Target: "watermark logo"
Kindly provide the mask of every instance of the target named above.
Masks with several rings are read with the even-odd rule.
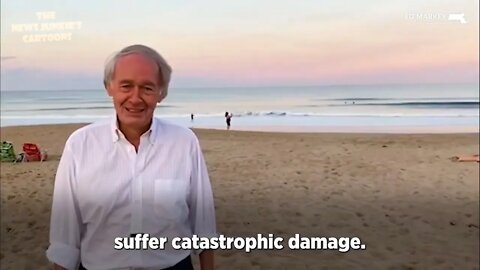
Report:
[[[465,18],[465,14],[463,13],[441,13],[429,12],[423,12],[419,13],[410,13],[406,14],[405,18],[410,21],[431,22],[437,22],[441,21],[446,22],[459,22],[462,24],[466,24],[467,22]]]
[[[462,24],[466,24],[468,22],[465,19],[465,14],[463,13],[459,13],[461,14],[449,14],[448,19],[450,21],[458,21]]]
[[[60,22],[56,21],[56,12],[52,11],[35,12],[38,22],[33,23],[11,24],[11,31],[14,33],[24,33],[21,38],[24,43],[53,42],[64,41],[68,41],[72,40],[73,31],[81,29],[82,25],[82,21],[62,21]]]

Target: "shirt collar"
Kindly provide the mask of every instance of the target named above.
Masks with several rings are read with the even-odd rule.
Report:
[[[156,140],[158,132],[158,122],[156,118],[152,116],[152,122],[149,129],[141,136],[148,136],[148,139],[151,144],[154,144]],[[116,142],[121,139],[121,138],[126,139],[124,135],[120,130],[118,126],[118,121],[117,116],[113,117],[111,121],[111,125],[112,141]]]

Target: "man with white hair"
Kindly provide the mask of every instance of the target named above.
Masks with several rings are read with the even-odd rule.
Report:
[[[94,123],[78,129],[68,138],[56,174],[51,217],[50,236],[50,245],[47,251],[47,257],[54,265],[54,269],[87,269],[91,270],[106,269],[193,269],[190,257],[191,253],[199,254],[201,270],[213,269],[213,250],[176,250],[167,242],[164,248],[128,250],[115,248],[116,239],[127,237],[141,239],[135,236],[148,234],[152,238],[167,238],[168,242],[175,237],[211,237],[216,236],[215,212],[212,191],[207,169],[197,137],[190,129],[171,124],[154,117],[155,107],[167,96],[171,73],[170,65],[154,50],[144,45],[133,45],[120,50],[105,65],[104,84],[108,94],[112,99],[116,114],[111,121]]]

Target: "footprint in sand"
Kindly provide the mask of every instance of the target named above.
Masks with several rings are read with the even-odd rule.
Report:
[[[280,207],[282,208],[286,208],[290,206],[289,203],[288,203],[282,202],[284,203],[280,203]]]
[[[34,238],[33,235],[29,234],[25,236],[21,239],[25,242],[32,240]]]
[[[433,259],[433,263],[438,266],[439,265],[441,265],[445,263],[446,262],[445,259],[437,257],[434,257]]]
[[[46,206],[44,206],[42,210],[43,215],[44,214],[50,212],[50,207]]]
[[[399,234],[402,235],[406,235],[410,233],[409,229],[407,228],[403,228],[399,230]]]
[[[464,257],[464,258],[466,262],[471,262],[472,261],[471,257],[467,256]]]
[[[21,251],[22,249],[22,248],[15,245],[11,246],[11,249],[12,253],[16,254],[17,253]]]
[[[329,194],[333,196],[334,195],[342,196],[344,193],[344,191],[342,190],[338,191],[334,191]]]
[[[307,190],[309,189],[307,186],[303,185],[294,185],[295,190],[296,189],[300,189]]]

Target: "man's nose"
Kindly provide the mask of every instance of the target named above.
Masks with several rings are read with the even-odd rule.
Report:
[[[142,100],[141,95],[142,97],[142,91],[141,87],[137,86],[135,86],[131,92],[130,99],[132,101],[140,101]]]

